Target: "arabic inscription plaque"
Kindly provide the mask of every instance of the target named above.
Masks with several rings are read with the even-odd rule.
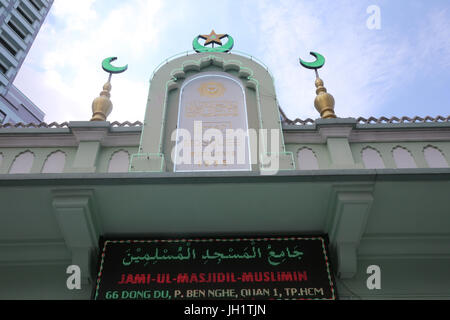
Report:
[[[104,242],[97,282],[94,295],[95,299],[256,299],[336,299],[336,292],[332,273],[328,258],[327,241],[326,237],[302,237],[235,239],[190,239],[168,240],[108,240]]]
[[[177,129],[187,130],[191,139],[189,148],[186,144],[185,136],[181,137],[178,131],[177,136],[174,156],[175,160],[174,171],[179,172],[210,171],[251,171],[251,165],[249,147],[247,111],[245,93],[241,83],[225,73],[217,72],[213,73],[206,73],[186,80],[181,89]],[[210,128],[214,130],[221,135],[210,132],[213,136],[209,137],[207,133]],[[184,156],[180,154],[191,151],[191,155]],[[207,161],[207,154],[212,159]],[[195,129],[196,124],[198,129]]]

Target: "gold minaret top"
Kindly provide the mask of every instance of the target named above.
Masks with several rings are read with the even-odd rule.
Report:
[[[316,69],[316,81],[315,79],[316,93],[317,95],[314,101],[315,108],[320,114],[321,118],[336,118],[334,111],[335,101],[333,96],[327,92],[327,90],[324,86],[323,80],[319,77]]]
[[[110,99],[110,92],[112,87],[109,79],[108,82],[104,84],[103,89],[100,93],[99,97],[95,98],[92,103],[92,110],[93,114],[90,121],[106,121],[107,117],[111,113],[113,105]]]

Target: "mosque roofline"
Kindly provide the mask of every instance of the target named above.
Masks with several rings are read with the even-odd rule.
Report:
[[[435,117],[428,116],[422,117],[418,116],[410,117],[406,116],[400,117],[392,117],[388,118],[383,116],[378,118],[374,117],[364,118],[365,117],[352,118],[314,119],[308,118],[303,120],[298,118],[294,120],[287,118],[280,107],[281,121],[282,119],[283,129],[287,130],[306,129],[314,129],[318,125],[343,125],[341,124],[351,125],[357,128],[416,128],[425,127],[429,128],[434,127],[450,127],[450,116],[444,117],[439,115]],[[8,123],[0,124],[0,130],[11,129],[64,129],[78,127],[101,127],[110,128],[116,131],[122,131],[122,129],[133,131],[140,131],[143,124],[141,121],[133,121],[135,122],[125,121],[121,122],[117,121],[109,122],[111,121],[70,121],[68,122],[54,122],[48,123],[44,122],[38,123]]]

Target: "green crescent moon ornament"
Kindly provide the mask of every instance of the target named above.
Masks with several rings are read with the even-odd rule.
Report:
[[[104,59],[102,62],[102,66],[103,70],[107,72],[112,74],[116,74],[121,73],[127,70],[128,66],[129,65],[126,65],[122,67],[116,67],[112,65],[111,66],[111,62],[116,60],[118,58],[116,57],[111,57]]]
[[[301,59],[299,59],[301,65],[306,68],[311,69],[317,69],[321,68],[324,64],[325,62],[325,58],[320,54],[316,52],[310,52],[310,54],[316,58],[316,61],[312,62],[308,62],[304,61]]]
[[[201,53],[204,52],[227,52],[231,50],[233,48],[234,44],[234,40],[230,35],[226,35],[228,39],[227,43],[221,46],[217,47],[208,47],[204,46],[199,43],[199,38],[202,36],[197,36],[193,41],[193,49],[197,52]]]

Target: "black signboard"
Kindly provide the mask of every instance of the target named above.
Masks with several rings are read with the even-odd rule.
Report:
[[[106,240],[104,244],[94,296],[97,300],[110,299],[262,299],[309,299],[332,300],[336,299],[336,291],[328,254],[326,236],[308,237],[205,239],[143,240]]]

